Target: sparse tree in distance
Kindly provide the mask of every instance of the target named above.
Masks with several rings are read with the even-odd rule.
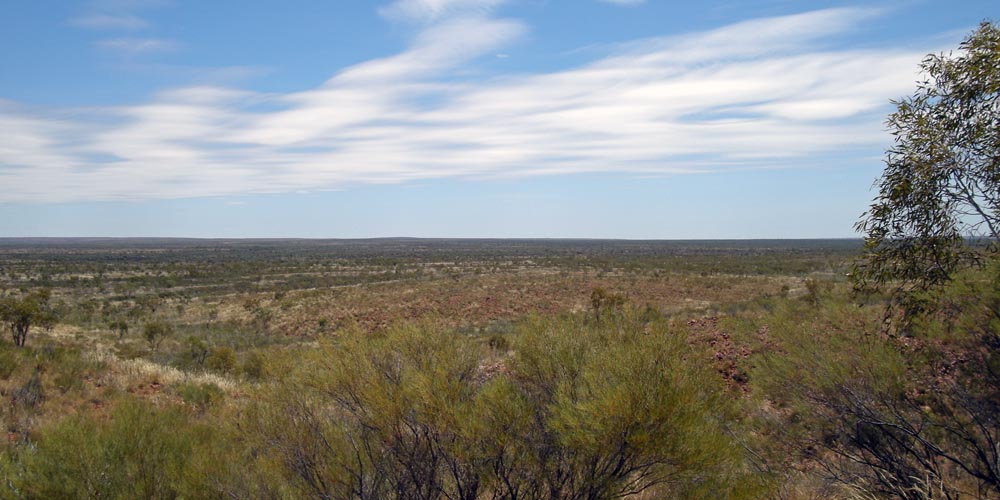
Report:
[[[123,319],[116,319],[118,320],[113,320],[108,323],[109,328],[114,332],[117,333],[120,339],[127,335],[129,330],[129,326],[127,321]]]
[[[156,350],[164,338],[165,338],[173,334],[173,326],[164,320],[159,318],[151,321],[145,324],[143,330],[143,337],[149,342],[151,349]]]
[[[15,345],[20,347],[25,345],[28,334],[32,326],[39,325],[45,327],[51,326],[55,321],[55,315],[49,306],[50,294],[49,290],[38,290],[19,298],[15,297],[6,297],[0,301],[0,319],[10,331]]]
[[[603,314],[620,312],[626,302],[626,297],[622,293],[610,292],[601,287],[597,287],[592,290],[590,298],[592,308],[594,313],[595,321],[600,321]]]

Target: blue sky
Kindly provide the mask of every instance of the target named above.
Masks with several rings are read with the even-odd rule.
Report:
[[[375,237],[801,238],[856,236],[851,227],[869,203],[889,136],[882,125],[894,99],[912,92],[923,55],[953,48],[982,20],[997,16],[994,1],[849,3],[770,0],[683,2],[644,0],[486,0],[284,1],[87,0],[75,2],[4,2],[0,14],[0,236]]]

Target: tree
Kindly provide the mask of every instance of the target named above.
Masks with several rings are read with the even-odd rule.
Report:
[[[896,141],[886,154],[886,167],[878,184],[879,192],[869,210],[855,226],[866,238],[866,256],[856,267],[853,276],[858,289],[864,291],[882,290],[892,285],[892,299],[909,314],[923,309],[920,292],[935,291],[949,281],[956,271],[981,261],[985,249],[996,251],[1000,242],[1000,28],[984,21],[960,46],[959,54],[930,54],[920,66],[926,76],[913,95],[896,102],[897,109],[886,121]]]
[[[626,297],[622,294],[613,292],[609,293],[603,288],[597,287],[592,290],[590,298],[593,311],[594,311],[595,321],[600,321],[603,312],[614,313],[620,313],[626,301]]]
[[[163,339],[173,334],[173,326],[162,319],[155,319],[145,324],[143,330],[143,337],[149,342],[150,346],[155,351]]]
[[[886,167],[878,183],[879,194],[856,227],[866,235],[866,254],[852,273],[856,290],[890,292],[892,310],[900,311],[908,332],[914,336],[914,345],[889,340],[872,362],[873,367],[895,355],[896,367],[881,374],[873,368],[842,370],[853,375],[841,381],[829,376],[825,389],[810,388],[810,399],[826,412],[824,419],[832,428],[823,442],[845,466],[826,466],[850,479],[865,481],[879,492],[901,498],[926,498],[920,490],[932,486],[942,498],[958,498],[972,484],[978,498],[992,498],[1000,493],[1000,337],[1000,223],[1000,28],[984,21],[960,46],[958,53],[929,55],[920,66],[926,76],[912,96],[900,100],[887,122],[896,142],[886,153]],[[963,281],[971,275],[959,271],[989,263],[990,273],[975,273],[967,286]],[[935,338],[934,331],[949,333]]]
[[[123,319],[118,319],[116,320],[109,321],[108,326],[113,332],[117,333],[120,339],[127,335],[129,330],[129,326],[127,321]]]
[[[8,297],[0,300],[0,319],[10,331],[16,346],[24,346],[29,332],[32,326],[39,325],[49,328],[55,321],[55,315],[49,306],[50,294],[49,290],[37,290],[20,298]]]

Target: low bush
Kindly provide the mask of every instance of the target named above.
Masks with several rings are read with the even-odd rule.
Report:
[[[4,343],[0,343],[0,379],[5,380],[9,379],[22,364],[22,358],[16,351],[8,347],[8,344]]]
[[[244,376],[249,380],[258,381],[264,379],[267,374],[267,370],[264,357],[263,355],[257,352],[251,352],[245,356],[241,366],[241,370]]]
[[[158,410],[146,403],[128,399],[120,401],[108,420],[97,420],[83,416],[68,417],[43,429],[34,448],[20,450],[16,467],[8,464],[8,469],[16,469],[6,477],[8,485],[18,498],[123,498],[172,499],[177,497],[177,488],[194,440],[189,420],[178,410]]]
[[[209,383],[196,384],[190,383],[181,386],[177,391],[184,402],[191,405],[199,411],[203,412],[224,398],[224,392],[217,385]]]
[[[212,371],[225,374],[232,372],[236,368],[237,360],[236,355],[232,348],[224,346],[220,346],[211,349],[204,362],[205,367]]]
[[[646,324],[633,316],[614,323],[569,317],[527,322],[512,337],[513,357],[483,366],[474,342],[431,326],[399,326],[377,334],[346,332],[320,349],[295,358],[287,375],[256,404],[247,427],[261,440],[253,448],[264,450],[298,496],[381,498],[612,498],[653,491],[657,497],[712,498],[754,498],[768,491],[767,477],[754,475],[743,449],[730,435],[738,420],[723,396],[722,379],[706,371],[681,336],[671,334],[665,322]]]

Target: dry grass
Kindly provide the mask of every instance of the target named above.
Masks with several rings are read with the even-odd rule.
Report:
[[[213,384],[230,394],[239,393],[240,383],[232,379],[217,374],[204,372],[194,373],[163,365],[142,358],[122,360],[109,350],[104,349],[88,352],[87,356],[92,360],[105,363],[108,368],[105,376],[107,384],[120,390],[132,392],[159,392],[157,387],[164,386],[172,386],[189,383],[202,384]],[[151,388],[146,391],[141,389]]]

